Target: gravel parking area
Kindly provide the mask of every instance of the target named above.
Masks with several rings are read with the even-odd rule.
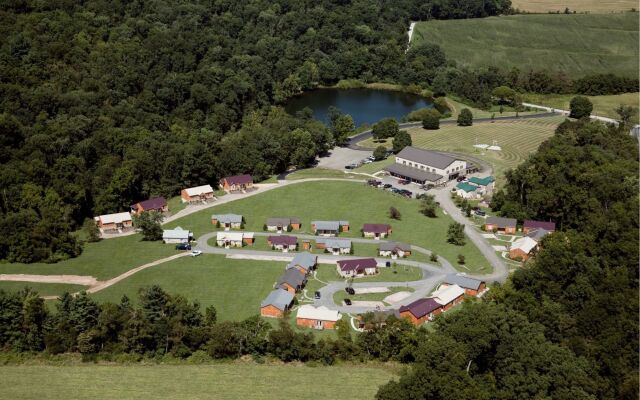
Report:
[[[340,170],[344,170],[346,165],[355,163],[372,155],[371,151],[354,150],[347,147],[334,147],[328,156],[319,158],[318,163],[318,167]]]

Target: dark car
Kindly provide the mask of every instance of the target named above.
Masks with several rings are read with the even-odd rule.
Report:
[[[314,296],[315,299],[320,299],[321,297],[321,293],[319,291],[315,291]]]
[[[358,166],[355,164],[350,164],[348,165],[347,165],[343,168],[348,169],[354,169]]]
[[[466,180],[466,176],[458,176],[457,178],[457,182],[461,182]]]
[[[383,187],[384,189],[388,189],[392,187],[392,185],[390,184],[384,184]]]
[[[344,299],[344,304],[348,306],[351,306],[352,304],[351,300],[347,298],[348,299]]]
[[[176,250],[191,250],[191,245],[187,243],[182,243],[175,246]]]
[[[351,287],[346,287],[345,290],[348,294],[353,295],[355,294],[355,290]]]
[[[475,213],[476,215],[481,216],[486,216],[486,212],[480,210],[476,210]]]
[[[410,181],[408,180],[399,180],[398,183],[402,185],[406,185],[410,183]]]

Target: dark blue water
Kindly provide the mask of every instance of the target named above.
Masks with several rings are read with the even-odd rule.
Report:
[[[420,108],[430,107],[434,106],[423,97],[416,95],[402,92],[382,90],[364,89],[318,89],[290,99],[285,106],[287,112],[294,114],[306,107],[310,108],[313,112],[314,117],[326,123],[328,119],[327,113],[330,106],[336,106],[342,113],[352,115],[356,127],[365,124],[373,124],[384,118],[390,117],[399,120],[410,112]]]

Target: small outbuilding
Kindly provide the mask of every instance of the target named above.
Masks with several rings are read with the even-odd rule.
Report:
[[[284,231],[295,230],[301,230],[301,223],[299,218],[293,217],[274,217],[267,219],[265,225],[267,231],[276,232],[280,233]]]
[[[339,275],[345,278],[352,277],[359,277],[369,275],[374,275],[378,273],[378,269],[377,262],[374,258],[363,258],[361,259],[355,259],[341,260],[337,261],[337,271]]]
[[[411,255],[411,245],[403,243],[397,242],[384,242],[379,244],[378,251],[379,255],[385,257],[390,257],[394,258],[401,257],[399,258],[407,257]]]
[[[323,236],[337,236],[341,232],[349,232],[349,222],[342,220],[338,220],[336,221],[312,221],[311,224],[312,230],[316,235]]]
[[[293,251],[297,250],[297,239],[295,236],[281,235],[276,236],[269,236],[267,239],[268,244],[275,250],[280,250],[284,252]]]
[[[470,184],[466,182],[459,182],[456,186],[456,195],[465,199],[476,199],[480,197],[480,195],[478,192],[478,187]]]
[[[387,224],[364,224],[362,230],[364,237],[378,239],[385,238],[392,233],[392,229],[391,225]]]
[[[244,220],[242,215],[234,214],[214,214],[211,218],[212,224],[217,226],[218,224],[226,231],[233,229],[242,229]]]

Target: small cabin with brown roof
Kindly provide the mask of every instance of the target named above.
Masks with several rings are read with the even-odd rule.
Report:
[[[405,306],[401,306],[399,310],[400,316],[410,321],[413,325],[417,326],[427,321],[433,320],[435,316],[443,312],[443,306],[432,298],[421,298]]]
[[[101,215],[94,218],[97,226],[102,233],[112,233],[128,231],[133,229],[133,223],[132,218],[129,212],[122,212],[111,214]]]
[[[132,214],[137,215],[143,212],[148,211],[154,211],[162,213],[165,213],[169,211],[167,200],[163,197],[158,197],[146,200],[137,203],[130,206]]]
[[[214,189],[209,185],[203,185],[201,186],[188,188],[181,190],[181,199],[183,203],[195,203],[200,202],[205,203],[210,202],[215,200]]]
[[[265,226],[267,231],[273,231],[280,232],[292,230],[299,230],[301,227],[301,223],[299,218],[293,217],[273,217],[266,220]]]
[[[460,274],[451,274],[446,277],[444,281],[441,285],[441,287],[445,287],[453,285],[457,285],[464,289],[466,295],[473,296],[477,296],[486,290],[486,282],[476,279]]]
[[[345,277],[359,277],[369,275],[373,275],[378,273],[378,269],[377,262],[374,258],[364,258],[360,259],[355,259],[341,260],[337,261],[337,271],[340,276]]]
[[[225,177],[220,180],[220,187],[226,192],[242,192],[253,189],[253,180],[251,175],[247,174],[239,175],[229,176]]]
[[[391,225],[387,224],[364,224],[362,230],[363,236],[365,237],[378,239],[382,238],[386,238],[392,231]]]
[[[523,224],[523,234],[527,235],[531,231],[537,229],[543,229],[548,232],[555,232],[555,222],[545,221],[525,220]]]
[[[484,226],[486,231],[493,232],[498,232],[508,234],[515,234],[517,229],[517,220],[514,218],[492,217],[487,217],[486,221]]]
[[[289,310],[293,304],[294,294],[279,288],[274,290],[262,301],[261,305],[260,314],[265,317],[278,318],[282,318],[285,312]]]
[[[293,251],[297,250],[297,237],[293,236],[283,235],[276,236],[269,236],[267,239],[268,245],[272,247],[272,249],[276,250],[280,250],[283,252]]]

